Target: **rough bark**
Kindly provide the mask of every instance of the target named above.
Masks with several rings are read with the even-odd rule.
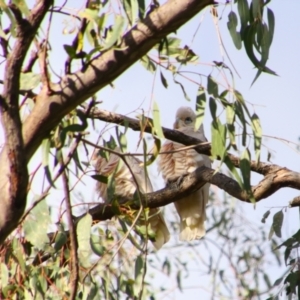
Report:
[[[0,222],[0,244],[4,240],[7,235],[17,226],[19,218],[23,214],[26,202],[28,178],[27,164],[27,160],[24,154],[24,146],[22,132],[22,126],[19,113],[19,85],[21,69],[24,59],[31,43],[47,11],[51,5],[52,1],[39,1],[32,10],[27,19],[23,19],[20,11],[17,6],[11,3],[10,8],[14,15],[17,22],[17,37],[13,48],[7,59],[5,68],[3,92],[0,99],[1,120],[5,138],[5,145],[1,153],[0,162],[0,189],[1,199]]]
[[[170,0],[147,15],[145,19],[126,33],[118,50],[111,49],[101,54],[90,62],[86,68],[73,74],[67,75],[57,84],[50,84],[51,90],[43,89],[36,99],[35,107],[22,126],[18,115],[19,75],[24,58],[35,34],[44,16],[53,1],[38,1],[27,20],[23,19],[21,14],[17,7],[12,8],[19,25],[20,32],[26,33],[26,39],[24,34],[20,34],[10,58],[7,62],[9,69],[13,70],[14,78],[10,76],[6,77],[12,85],[3,95],[0,103],[3,116],[3,125],[5,129],[6,144],[2,151],[0,159],[0,188],[2,204],[0,218],[0,244],[17,225],[26,203],[26,188],[28,180],[28,174],[26,165],[45,137],[60,121],[64,116],[115,79],[145,54],[166,35],[176,30],[208,5],[213,4],[213,0]],[[12,102],[6,97],[12,97]],[[8,163],[13,160],[13,164]]]

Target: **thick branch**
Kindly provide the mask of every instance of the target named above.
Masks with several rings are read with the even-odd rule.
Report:
[[[5,137],[5,146],[1,154],[1,172],[0,176],[1,188],[1,202],[0,225],[0,244],[10,231],[17,225],[18,221],[24,210],[26,199],[28,179],[27,160],[24,154],[24,147],[22,133],[22,127],[19,112],[18,99],[19,101],[19,85],[21,69],[23,62],[29,47],[44,16],[51,5],[52,1],[39,1],[33,9],[27,19],[22,19],[22,15],[17,7],[11,4],[11,8],[17,20],[17,38],[14,46],[10,54],[7,59],[5,68],[3,93],[0,97],[0,108],[2,117],[1,119]]]
[[[144,207],[154,208],[164,206],[179,200],[188,194],[192,193],[202,187],[207,182],[217,186],[225,191],[232,196],[244,202],[251,203],[251,199],[248,193],[240,187],[238,183],[233,179],[221,173],[215,173],[214,175],[215,170],[202,166],[189,175],[185,176],[181,182],[177,184],[176,182],[172,183],[164,189],[151,193],[142,195],[142,202]],[[285,168],[281,168],[265,176],[257,185],[252,187],[253,195],[257,202],[268,197],[283,187],[289,187],[300,190],[300,174]],[[112,218],[116,213],[116,209],[109,205],[100,204],[89,211],[94,220],[104,220]],[[128,209],[128,206],[123,206],[127,201],[129,204],[131,199],[120,199],[120,211]],[[139,208],[138,204],[130,205],[131,208],[135,209]],[[295,202],[293,206],[300,206],[300,201]]]
[[[50,130],[54,128],[64,116],[102,88],[114,80],[134,63],[143,56],[164,37],[176,30],[208,5],[213,4],[213,0],[169,0],[163,5],[156,9],[145,17],[143,21],[139,23],[124,35],[122,42],[117,50],[111,49],[101,54],[93,60],[85,70],[64,77],[59,84],[51,85],[53,93],[52,96],[41,94],[37,97],[36,106],[25,122],[23,128],[23,134],[27,158],[29,160],[40,144],[42,140]]]
[[[145,118],[144,124],[142,126],[140,121],[123,115],[96,108],[93,108],[88,115],[90,118],[97,119],[107,122],[116,124],[126,126],[130,128],[135,131],[143,131],[149,133],[153,133],[153,121],[149,118]],[[172,130],[164,127],[162,127],[163,132],[165,137],[170,140],[189,146],[192,145],[197,145],[204,142],[198,139],[184,134],[176,130]],[[250,164],[251,170],[260,174],[265,175],[276,170],[282,169],[281,167],[276,165],[260,162],[258,165],[256,161],[251,161]],[[204,145],[200,145],[194,148],[198,153],[207,155],[211,155],[211,144],[206,144]],[[231,154],[228,154],[230,160],[231,160],[235,167],[240,167],[240,158],[235,156]]]

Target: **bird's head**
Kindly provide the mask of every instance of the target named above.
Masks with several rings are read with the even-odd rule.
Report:
[[[194,111],[189,107],[180,107],[177,111],[176,115],[176,119],[174,124],[173,127],[175,129],[194,128],[196,119],[196,115]]]

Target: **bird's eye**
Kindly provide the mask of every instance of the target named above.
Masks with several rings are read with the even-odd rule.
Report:
[[[186,117],[188,118],[185,118],[185,124],[191,124],[192,123],[192,119],[190,117]]]

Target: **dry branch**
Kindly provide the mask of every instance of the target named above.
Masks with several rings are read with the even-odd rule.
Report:
[[[241,188],[235,180],[223,174],[218,172],[214,174],[215,170],[202,166],[183,178],[181,182],[175,182],[171,183],[165,188],[155,192],[141,195],[141,201],[144,207],[154,208],[164,206],[179,200],[187,194],[193,193],[200,188],[207,182],[217,186],[232,196],[246,203],[251,203],[251,198],[247,192]],[[269,172],[257,185],[252,187],[253,195],[257,202],[258,202],[268,197],[281,188],[285,187],[289,187],[300,190],[300,174],[292,171],[286,168],[281,168]],[[106,205],[101,203],[89,210],[89,212],[95,221],[99,221],[109,219],[116,215],[116,209],[110,205]],[[129,206],[123,204],[132,202],[132,198],[127,199],[119,199],[120,207],[119,206],[120,213],[129,209]],[[290,206],[300,206],[299,196]],[[135,209],[139,208],[139,204],[131,204],[130,208]]]
[[[19,113],[19,86],[21,70],[24,59],[31,43],[45,15],[53,1],[38,1],[31,11],[27,19],[23,19],[19,9],[15,4],[10,4],[10,8],[16,18],[17,24],[17,38],[10,54],[7,59],[5,68],[3,92],[0,98],[1,119],[5,137],[5,146],[1,153],[0,163],[1,169],[0,173],[1,191],[0,235],[0,244],[11,231],[16,227],[23,212],[26,204],[28,177],[27,164],[27,160],[24,154],[24,147],[22,132],[22,126]]]

